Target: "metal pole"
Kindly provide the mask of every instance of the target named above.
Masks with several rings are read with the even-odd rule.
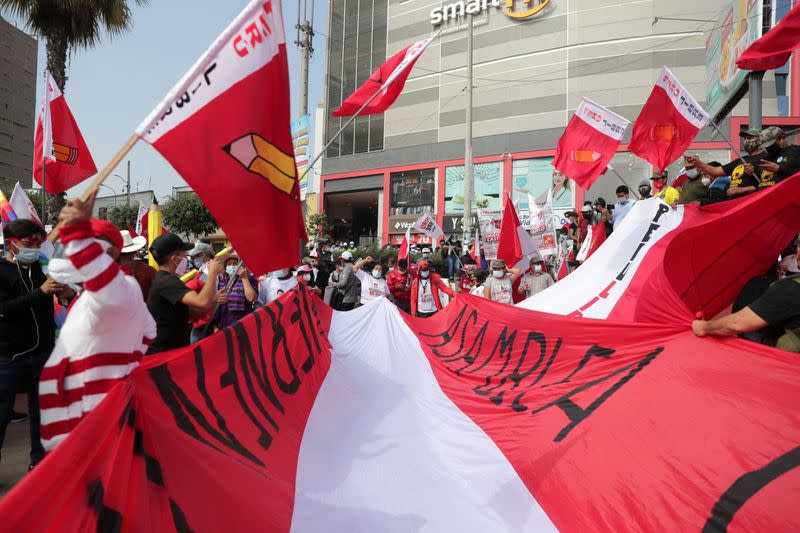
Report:
[[[616,170],[615,168],[609,165],[609,169],[615,174],[626,187],[628,187],[629,191],[633,192],[634,196],[638,199],[641,199],[639,195],[633,190]]]
[[[473,79],[473,15],[469,14],[467,18],[468,31],[467,36],[467,97],[465,119],[465,158],[463,191],[464,201],[463,229],[464,243],[469,239],[471,232],[471,226],[473,191],[473,175],[472,126]]]
[[[749,85],[748,98],[749,108],[748,127],[762,129],[762,105],[763,83],[764,71],[754,71],[749,74]]]
[[[47,207],[46,177],[46,158],[42,153],[42,224],[46,227],[48,222]]]
[[[711,121],[710,123],[712,127],[716,130],[719,135],[730,147],[735,154],[737,158],[742,159],[741,155],[737,149],[732,143],[731,141],[726,138],[726,137],[719,128],[715,122]]]
[[[132,161],[128,160],[127,165],[127,172],[126,195],[126,204],[128,211],[130,208],[130,200],[131,178],[131,162]]]

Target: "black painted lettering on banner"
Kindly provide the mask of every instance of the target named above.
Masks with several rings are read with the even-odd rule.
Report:
[[[435,334],[420,334],[421,340],[448,369],[458,375],[469,374],[483,378],[482,383],[472,388],[473,392],[498,406],[504,405],[518,413],[528,412],[534,416],[553,408],[561,410],[567,418],[566,424],[554,437],[555,443],[562,440],[663,351],[662,347],[654,347],[624,366],[598,372],[598,363],[602,369],[617,352],[615,348],[594,344],[582,349],[583,355],[578,358],[569,355],[571,368],[564,368],[564,361],[557,365],[558,374],[550,375],[566,342],[562,337],[548,339],[543,332],[515,329],[507,325],[490,330],[490,321],[480,319],[476,310],[468,312],[465,306],[455,314],[443,330]],[[583,401],[591,401],[587,407],[580,407],[573,398],[580,394]],[[580,374],[592,376],[592,381],[579,380]],[[557,395],[547,394],[551,390],[557,390]],[[483,350],[484,341],[490,344]],[[576,386],[568,388],[576,380]]]
[[[725,532],[736,514],[747,502],[761,490],[784,474],[800,466],[800,447],[796,447],[773,460],[762,468],[744,474],[735,481],[725,492],[714,505],[710,515],[703,528],[703,533],[710,533]]]

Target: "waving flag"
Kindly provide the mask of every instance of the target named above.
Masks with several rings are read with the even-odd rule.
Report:
[[[398,253],[398,260],[403,259],[409,260],[410,252],[410,245],[411,241],[410,234],[410,228],[407,228],[406,233],[400,245]]]
[[[148,208],[140,201],[138,204],[138,208],[136,220],[135,235],[142,235],[146,224],[148,213]]]
[[[631,152],[648,161],[660,171],[683,155],[700,130],[709,122],[710,117],[682,85],[666,66],[662,71],[634,126],[631,141],[629,147]]]
[[[502,259],[509,268],[518,268],[524,272],[529,266],[530,257],[541,256],[535,242],[522,225],[510,197],[506,196],[497,252],[497,258]]]
[[[97,172],[96,166],[75,120],[61,91],[49,72],[47,72],[44,100],[41,113],[37,122],[34,144],[33,176],[37,183],[43,186],[48,193],[58,194],[76,185]],[[43,161],[45,166],[43,174],[42,169]]]
[[[10,200],[10,204],[14,211],[18,217],[33,220],[41,225],[43,225],[36,209],[33,203],[23,189],[18,181],[13,190]]]
[[[474,243],[472,252],[471,256],[480,268],[482,264],[480,238],[479,227],[477,224],[475,228],[474,239]]]
[[[443,237],[444,232],[429,213],[425,212],[418,218],[413,227],[417,231],[430,237],[435,245],[439,238]]]
[[[743,70],[759,71],[776,69],[784,65],[789,59],[792,52],[800,47],[800,4],[795,1],[795,6],[770,30],[746,49],[737,60],[735,65]]]
[[[14,210],[8,200],[5,196],[1,190],[0,192],[0,218],[3,227],[10,222],[16,220],[17,216]]]
[[[620,116],[586,98],[583,98],[558,142],[552,165],[559,171],[576,182],[580,186],[587,190],[593,185],[597,178],[605,172],[608,164],[614,155],[630,123],[627,119]]]
[[[416,42],[403,49],[390,58],[375,71],[359,88],[342,103],[341,107],[332,113],[335,117],[355,115],[361,107],[365,104],[380,90],[381,94],[374,98],[359,114],[364,115],[383,113],[391,106],[403,90],[406,81],[417,60],[427,47],[439,34],[441,29],[427,39]]]
[[[257,275],[297,264],[297,243],[306,239],[290,130],[289,82],[284,31],[280,2],[269,0],[253,0],[175,86],[166,98],[137,129],[137,134],[152,145],[165,157],[205,203],[249,268]]]
[[[7,531],[264,531],[277,532],[428,531],[488,532],[611,531],[798,531],[800,519],[793,511],[798,488],[797,465],[800,418],[795,399],[800,388],[800,364],[795,355],[736,339],[720,340],[696,338],[687,323],[630,324],[574,319],[523,310],[463,294],[430,319],[411,318],[382,298],[350,312],[332,312],[302,284],[276,301],[189,348],[146,358],[55,450],[0,501],[0,522]]]
[[[637,201],[624,221],[586,261],[565,280],[524,301],[521,307],[564,315],[627,321],[688,323],[698,313],[711,318],[731,304],[747,282],[758,273],[766,272],[775,259],[793,240],[800,229],[800,180],[795,177],[784,181],[769,190],[736,202],[726,202],[700,208],[691,204],[672,209],[657,198]]]

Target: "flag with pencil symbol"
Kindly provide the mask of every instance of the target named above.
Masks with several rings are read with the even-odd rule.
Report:
[[[63,145],[53,142],[53,153],[57,161],[68,164],[73,165],[78,161],[79,152],[77,148]]]
[[[261,175],[265,178],[275,187],[288,195],[293,196],[297,194],[296,189],[297,177],[294,157],[283,152],[258,134],[252,133],[243,136],[223,147],[224,151],[230,155],[251,172]]]

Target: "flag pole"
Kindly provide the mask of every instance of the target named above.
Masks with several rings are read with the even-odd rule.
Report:
[[[609,165],[608,167],[620,180],[629,190],[629,192],[633,190],[629,184],[628,185],[619,173],[618,173],[614,167]],[[636,192],[632,192],[637,199],[641,199],[641,198]]]
[[[738,150],[734,147],[731,141],[726,138],[726,137],[719,128],[715,122],[711,121],[712,127],[716,130],[719,135],[730,147],[737,157],[743,161],[742,157]]]
[[[94,179],[90,185],[81,196],[81,200],[85,202],[89,199],[122,160],[130,151],[140,138],[137,134],[133,134],[126,142],[123,146],[111,160]],[[58,227],[55,227],[48,236],[48,241],[55,241],[58,237]]]
[[[47,143],[43,137],[43,149],[41,154],[42,162],[42,225],[46,228],[48,219],[47,212],[46,172],[46,158],[44,148],[47,144]],[[46,67],[43,74],[44,90],[44,101],[42,109],[42,114],[47,113],[48,118],[50,115],[48,92],[48,71]],[[52,126],[47,133],[52,139]],[[40,116],[41,120],[44,128],[45,116]],[[45,133],[43,130],[43,136],[44,138]]]
[[[230,276],[225,288],[226,293],[230,291],[238,276],[238,271],[243,265],[243,261],[244,260],[240,259],[237,265],[236,270],[237,274]],[[208,323],[203,331],[203,338],[208,336],[211,327],[213,323],[213,318],[217,311],[221,303],[216,302]],[[217,279],[211,280],[207,278],[206,283],[212,282],[217,284]]]
[[[46,159],[43,153],[42,156],[42,218],[42,225],[46,228],[48,220],[47,207],[46,175]]]

